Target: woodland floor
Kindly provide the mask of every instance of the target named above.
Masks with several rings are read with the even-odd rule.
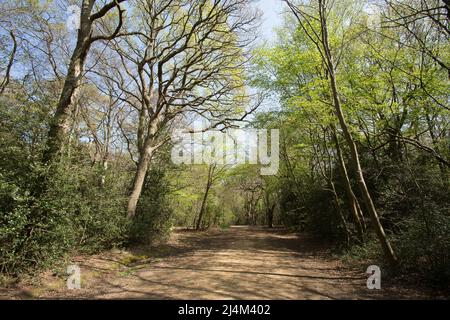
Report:
[[[282,228],[271,229],[259,227],[234,226],[225,230],[212,230],[205,232],[200,232],[177,230],[167,243],[152,247],[108,251],[100,255],[75,257],[72,261],[81,267],[81,290],[66,290],[66,275],[62,272],[48,272],[32,279],[0,289],[0,299],[141,299],[385,299],[434,298],[440,297],[415,289],[400,287],[397,283],[382,279],[382,290],[370,290],[366,288],[366,266],[349,268],[337,258],[323,245],[307,236],[299,235]]]

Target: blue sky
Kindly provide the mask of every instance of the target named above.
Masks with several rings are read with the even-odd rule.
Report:
[[[282,0],[258,0],[255,4],[263,13],[261,27],[261,29],[264,39],[269,41],[274,39],[275,34],[273,28],[279,26],[282,22],[282,14],[284,6],[285,6]]]

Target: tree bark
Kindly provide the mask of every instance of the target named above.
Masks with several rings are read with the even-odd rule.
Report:
[[[76,45],[71,57],[67,73],[54,116],[50,122],[46,148],[43,155],[43,162],[48,163],[60,154],[61,154],[65,139],[70,128],[70,120],[73,102],[75,99],[79,90],[83,76],[85,61],[91,45],[94,41],[101,40],[110,40],[116,37],[122,26],[123,12],[118,4],[126,0],[115,0],[106,4],[93,15],[92,12],[96,0],[82,0],[80,16],[80,23],[78,31]],[[101,35],[97,36],[92,35],[94,22],[104,16],[114,7],[117,7],[119,15],[119,22],[114,32],[108,36]]]
[[[10,56],[9,61],[6,68],[5,76],[1,83],[0,84],[0,95],[4,94],[3,93],[10,81],[10,73],[14,62],[15,56],[17,49],[17,43],[16,38],[12,30],[9,33],[13,42],[13,47]]]
[[[439,144],[439,142],[434,132],[435,128],[429,115],[426,111],[425,114],[430,135],[435,150],[438,150]],[[447,169],[443,163],[442,162],[438,162],[439,170],[440,168],[442,182],[443,186],[446,190],[449,188],[449,181],[448,176]]]
[[[70,128],[70,123],[71,109],[81,83],[84,66],[91,42],[92,21],[90,17],[95,0],[88,1],[83,1],[81,10],[80,23],[80,28],[78,32],[76,45],[71,57],[67,73],[57,107],[54,115],[50,123],[47,144],[43,157],[44,163],[48,163],[57,156],[61,152],[65,139]]]
[[[201,224],[203,217],[205,209],[207,199],[210,187],[208,183],[202,201],[202,202],[198,218],[196,225],[196,230],[200,230]]]
[[[332,136],[336,147],[336,151],[338,159],[339,169],[343,178],[344,188],[346,193],[348,204],[349,209],[356,225],[358,236],[362,243],[364,239],[365,225],[364,218],[358,201],[353,191],[349,178],[347,170],[345,163],[343,159],[342,152],[336,133],[335,127],[332,125]]]
[[[132,220],[136,214],[137,205],[140,197],[145,180],[146,175],[150,164],[151,159],[155,151],[162,143],[157,143],[155,135],[158,129],[159,119],[154,119],[153,123],[149,125],[148,131],[148,135],[145,141],[143,148],[140,152],[135,177],[133,183],[132,191],[129,198],[127,210],[127,217]]]
[[[338,216],[341,221],[342,225],[343,225],[346,238],[346,242],[348,246],[350,243],[350,231],[347,222],[339,204],[339,200],[335,187],[334,183],[331,178],[329,181],[330,186],[330,190],[333,195],[333,199],[336,211]]]
[[[269,228],[273,228],[273,213],[275,208],[275,204],[274,203],[271,207],[267,208],[268,212],[267,210],[267,220],[268,226]]]
[[[269,228],[273,228],[273,214],[276,204],[277,203],[272,203],[274,204],[270,205],[269,193],[267,189],[264,192],[264,196],[266,211],[267,224]]]
[[[214,169],[212,164],[208,169],[208,175],[206,187],[200,210],[198,219],[196,225],[196,230],[200,230],[201,224],[205,209],[208,195],[210,189],[212,184],[212,178]]]
[[[129,198],[127,210],[127,217],[130,219],[135,218],[138,201],[142,192],[143,184],[144,186],[145,179],[149,166],[152,154],[152,150],[149,146],[145,151],[144,155],[140,157],[137,168],[134,180],[133,185],[132,191]]]

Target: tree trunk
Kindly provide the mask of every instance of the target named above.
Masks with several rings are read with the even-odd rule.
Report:
[[[350,231],[346,220],[344,214],[343,215],[339,202],[339,200],[335,187],[334,183],[330,178],[329,183],[331,188],[330,190],[333,195],[333,199],[338,216],[341,221],[342,225],[343,225],[346,238],[347,245],[351,244],[350,243]]]
[[[338,139],[337,140],[336,130],[334,126],[332,126],[332,135],[334,142],[336,146],[336,150],[338,158],[339,168],[343,177],[343,181],[345,190],[347,197],[349,209],[356,225],[357,230],[360,241],[363,242],[364,238],[365,226],[364,218],[358,201],[353,191],[348,175],[345,163],[343,159],[342,152]]]
[[[435,150],[438,150],[439,146],[439,143],[437,138],[434,132],[435,129],[431,119],[427,111],[425,114],[430,135]],[[440,168],[442,183],[446,191],[449,187],[449,182],[447,170],[446,166],[441,162],[438,162],[439,170]]]
[[[63,87],[55,113],[50,123],[47,143],[43,158],[44,163],[48,163],[61,153],[67,134],[70,128],[70,120],[73,102],[79,90],[83,74],[84,66],[87,54],[90,46],[91,38],[90,39],[92,24],[90,17],[94,1],[83,1],[80,20],[80,28],[78,31],[76,46],[72,54]]]
[[[205,209],[208,195],[212,182],[213,169],[213,165],[211,165],[208,169],[208,175],[206,187],[200,210],[199,215],[196,226],[196,230],[200,230],[201,224]]]
[[[387,238],[383,228],[381,224],[375,207],[365,181],[360,163],[359,156],[356,145],[350,132],[343,113],[336,82],[334,66],[328,40],[328,34],[325,14],[325,10],[323,1],[320,1],[320,17],[322,32],[322,42],[324,49],[327,67],[330,78],[330,83],[335,110],[337,116],[346,141],[349,147],[351,155],[353,168],[354,173],[357,179],[358,186],[362,195],[363,199],[371,218],[372,223],[383,250],[391,266],[395,268],[398,264],[398,259],[390,243]]]
[[[275,204],[274,203],[271,207],[267,208],[268,212],[267,210],[267,223],[269,228],[273,228],[273,213],[275,208]]]
[[[140,197],[145,180],[146,174],[148,170],[153,150],[151,146],[147,146],[144,151],[144,153],[139,159],[137,168],[134,180],[131,194],[129,198],[127,212],[127,217],[132,220],[136,214],[137,204]]]
[[[271,206],[270,204],[269,193],[267,189],[264,192],[264,199],[266,210],[267,224],[269,228],[273,228],[273,214],[275,207],[276,204],[274,202]]]
[[[392,247],[387,238],[378,216],[377,212],[370,194],[367,187],[360,163],[359,156],[356,145],[350,133],[343,114],[339,98],[334,73],[334,69],[330,74],[330,80],[336,112],[348,146],[349,146],[351,155],[353,168],[361,194],[367,209],[370,215],[372,223],[383,250],[391,265],[395,267],[398,262],[398,260]]]
[[[208,195],[210,187],[209,181],[208,181],[202,202],[198,218],[196,225],[196,230],[200,230],[201,224],[203,217],[206,205]]]

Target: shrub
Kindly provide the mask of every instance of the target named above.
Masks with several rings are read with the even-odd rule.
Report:
[[[169,187],[165,177],[165,171],[153,169],[147,173],[141,196],[139,200],[135,218],[130,226],[129,235],[129,241],[135,243],[149,243],[155,240],[167,238],[174,223],[174,217],[173,212],[168,202],[167,196],[169,191]]]
[[[68,169],[66,163],[54,167],[51,175],[37,165],[28,173],[29,179],[33,184],[28,183],[27,187],[19,186],[10,181],[6,180],[4,176],[0,176],[0,269],[2,273],[15,274],[26,272],[32,269],[47,267],[67,253],[73,251],[90,252],[90,253],[120,245],[125,241],[127,234],[126,218],[124,213],[126,194],[117,187],[107,186],[101,188],[95,182],[99,177],[87,167],[80,165],[73,165]]]
[[[419,272],[427,276],[430,281],[435,283],[446,284],[450,284],[450,216],[443,211],[436,208],[432,208],[427,213],[417,214],[410,218],[404,225],[404,230],[399,236],[396,241],[399,256],[406,271]]]

